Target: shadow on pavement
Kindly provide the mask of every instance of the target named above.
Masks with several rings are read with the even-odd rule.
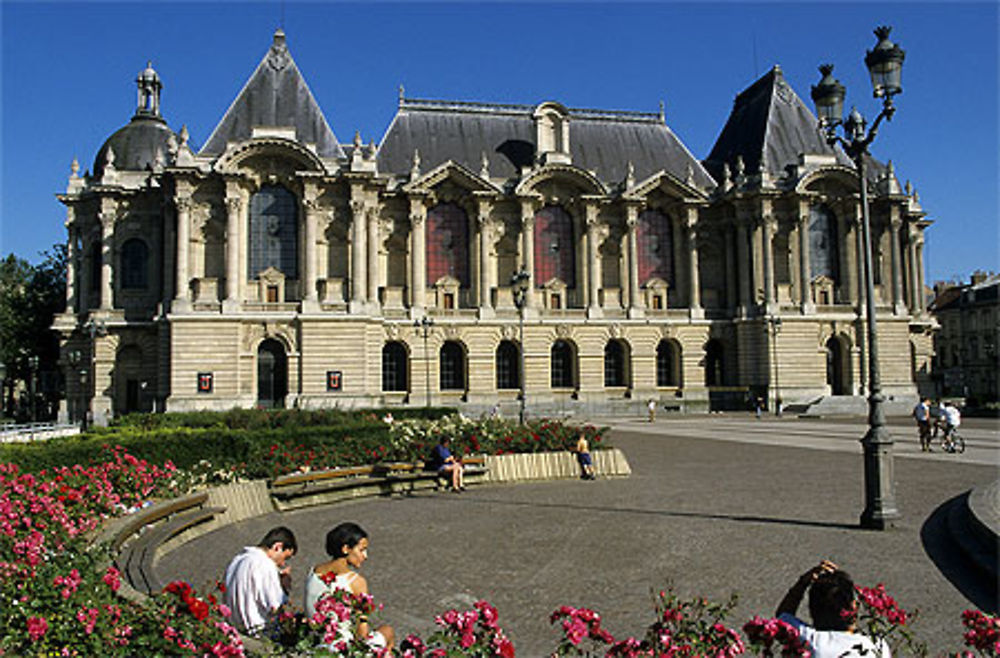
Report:
[[[672,518],[688,518],[768,524],[772,524],[854,530],[861,530],[859,525],[833,522],[775,518],[747,515],[720,514],[620,507],[606,507],[587,505],[577,505],[561,503],[527,502],[522,502],[485,498],[477,496],[464,499],[469,502],[495,505],[556,508],[579,511],[651,515]]]
[[[944,502],[928,517],[921,528],[921,539],[925,552],[944,577],[971,603],[981,610],[995,612],[997,608],[997,590],[984,580],[965,560],[962,550],[951,536],[947,520],[950,508],[958,503],[964,494]]]

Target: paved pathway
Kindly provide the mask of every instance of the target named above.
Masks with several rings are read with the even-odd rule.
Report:
[[[864,421],[765,420],[737,417],[665,417],[653,424],[614,419],[613,443],[625,451],[634,471],[630,478],[477,487],[462,495],[428,492],[408,498],[374,499],[257,518],[219,530],[166,555],[159,565],[163,576],[189,578],[196,586],[218,577],[237,547],[257,541],[270,525],[287,524],[297,533],[302,550],[295,560],[297,598],[306,569],[321,559],[325,532],[343,519],[359,521],[372,535],[371,557],[364,569],[375,597],[386,605],[382,616],[401,633],[430,631],[434,614],[487,597],[496,607],[521,656],[544,657],[555,645],[558,634],[548,623],[548,614],[562,604],[593,607],[602,613],[614,635],[639,635],[652,620],[651,591],[672,583],[683,596],[701,595],[720,601],[736,590],[742,598],[732,623],[740,624],[754,613],[769,614],[796,576],[823,556],[836,560],[864,585],[883,581],[904,605],[922,610],[916,629],[935,651],[961,646],[960,612],[972,604],[927,555],[942,539],[933,512],[945,501],[995,477],[999,440],[993,424],[971,422],[962,428],[970,446],[965,456],[919,453],[910,424],[895,424],[897,496],[903,516],[894,529],[883,533],[858,530],[856,523],[862,508],[862,463],[857,439],[864,433]],[[982,601],[982,584],[965,582],[953,573],[949,576],[973,598]]]

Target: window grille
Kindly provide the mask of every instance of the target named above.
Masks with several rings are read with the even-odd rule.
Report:
[[[256,278],[261,271],[271,267],[281,272],[289,279],[298,279],[298,253],[297,198],[283,186],[265,185],[250,198],[250,239],[248,265],[248,278]]]
[[[426,246],[427,280],[432,284],[446,275],[458,280],[461,288],[470,287],[469,266],[469,232],[467,215],[461,207],[453,203],[439,204],[427,212]]]
[[[400,342],[392,341],[385,344],[382,351],[382,391],[407,391],[407,353],[405,348]]]
[[[535,286],[540,287],[553,278],[557,278],[564,282],[568,288],[575,288],[575,243],[572,218],[563,208],[555,206],[549,206],[542,209],[536,214],[534,224]]]
[[[648,210],[640,213],[637,228],[637,253],[639,283],[643,284],[653,278],[659,278],[673,286],[674,282],[671,223],[669,217],[658,211]]]
[[[573,350],[569,343],[563,340],[558,340],[553,345],[551,349],[551,388],[574,388],[573,358]]]
[[[440,349],[440,390],[465,390],[465,358],[464,351],[458,343],[453,341],[446,341]]]
[[[511,341],[504,341],[500,343],[496,352],[496,367],[497,389],[520,389],[519,364],[519,350],[516,344]]]
[[[121,264],[122,284],[122,289],[145,289],[148,284],[148,249],[145,242],[137,238],[133,238],[126,241],[122,248],[122,260]]]

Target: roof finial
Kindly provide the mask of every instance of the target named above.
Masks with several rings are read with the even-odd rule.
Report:
[[[147,61],[147,67],[139,73],[136,81],[138,89],[138,98],[136,116],[145,116],[160,117],[160,93],[163,85],[157,73],[152,67],[151,61]]]
[[[417,180],[420,176],[420,157],[418,149],[414,149],[411,169],[410,174],[410,180]]]
[[[398,102],[399,106],[403,105],[405,98],[405,90],[403,84],[399,84],[398,89]]]
[[[481,161],[480,176],[484,179],[489,179],[489,160],[486,152],[482,150]]]
[[[633,163],[630,159],[627,163],[626,171],[625,184],[626,189],[630,189],[635,186],[635,168]]]
[[[659,100],[659,119],[661,122],[665,122],[665,104],[663,100]]]
[[[78,160],[74,157],[71,164],[71,176],[74,178],[78,177],[80,166]]]
[[[356,130],[353,140],[353,145],[357,150],[362,146],[363,142],[359,130]]]

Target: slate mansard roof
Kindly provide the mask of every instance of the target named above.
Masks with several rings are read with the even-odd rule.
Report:
[[[535,106],[401,99],[399,108],[379,147],[377,158],[379,172],[401,174],[410,172],[415,151],[419,153],[421,166],[429,170],[451,159],[475,172],[480,171],[484,153],[487,157],[490,176],[504,178],[517,177],[519,167],[532,165],[536,153]],[[633,165],[635,178],[639,181],[663,169],[684,181],[690,170],[696,185],[703,188],[715,187],[715,182],[657,114],[569,109],[570,148],[573,165],[592,172],[605,183],[618,183],[625,179],[629,163]]]
[[[316,151],[321,157],[344,158],[345,155],[287,48],[284,32],[279,29],[275,33],[272,45],[269,50],[200,151],[200,155],[219,155],[226,149],[226,143],[251,139],[253,126],[295,127],[297,142],[316,144]]]
[[[763,156],[766,171],[777,178],[784,174],[788,166],[796,164],[802,153],[836,155],[839,164],[853,168],[853,164],[843,152],[828,145],[818,129],[817,119],[785,80],[780,67],[774,66],[770,71],[737,96],[730,115],[711,152],[704,164],[717,180],[721,180],[724,164],[735,172],[737,156],[741,158],[746,172],[756,172]]]

